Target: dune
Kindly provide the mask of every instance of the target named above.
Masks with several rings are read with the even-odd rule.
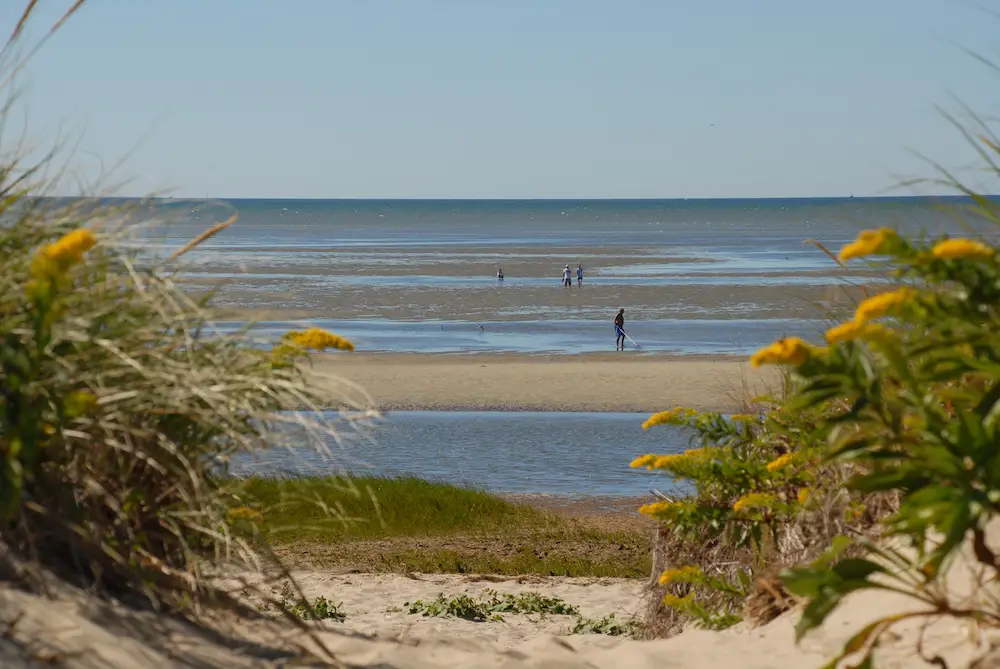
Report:
[[[693,629],[668,639],[646,641],[592,634],[567,635],[570,617],[505,615],[503,622],[472,622],[451,618],[426,618],[396,610],[413,599],[479,592],[485,587],[511,593],[534,591],[578,605],[586,617],[614,614],[625,618],[640,606],[641,583],[611,579],[509,578],[451,575],[333,574],[300,571],[294,575],[308,597],[323,595],[341,604],[347,621],[318,623],[313,637],[282,621],[213,616],[209,627],[197,627],[173,618],[104,601],[61,582],[52,586],[49,598],[7,584],[1,587],[0,660],[5,667],[65,666],[75,668],[188,667],[233,669],[287,666],[303,647],[319,653],[320,643],[335,655],[338,666],[405,669],[506,668],[589,669],[602,666],[624,669],[754,669],[823,666],[862,625],[880,616],[901,611],[908,605],[904,598],[879,592],[856,593],[821,626],[796,646],[793,630],[799,614],[793,611],[758,629],[744,624],[719,633]],[[877,650],[877,667],[888,669],[934,666],[915,655],[915,644],[922,633],[925,658],[939,657],[953,668],[984,669],[998,665],[974,661],[998,638],[972,634],[972,629],[951,619],[923,629],[915,621]],[[960,559],[953,568],[958,583],[969,563]],[[295,666],[324,666],[317,662]]]

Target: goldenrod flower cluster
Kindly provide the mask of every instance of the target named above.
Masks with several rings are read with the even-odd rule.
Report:
[[[855,319],[830,328],[826,333],[825,337],[829,344],[834,345],[844,342],[859,339],[872,338],[876,336],[886,337],[892,333],[883,325],[856,321]]]
[[[838,257],[842,262],[855,258],[878,254],[882,251],[887,241],[894,239],[898,234],[890,228],[881,228],[874,230],[867,230],[860,233],[855,241],[842,247]]]
[[[766,465],[767,471],[773,473],[782,469],[794,459],[794,453],[787,453],[780,456]]]
[[[91,230],[85,228],[81,228],[68,233],[58,240],[39,249],[32,261],[31,270],[36,277],[61,274],[74,265],[82,261],[84,254],[96,244],[96,238]]]
[[[900,306],[910,300],[917,294],[917,290],[908,287],[904,287],[867,298],[860,303],[856,310],[854,320],[859,323],[864,323],[881,317],[894,311]]]
[[[879,294],[865,299],[858,306],[852,320],[830,328],[826,333],[825,337],[829,344],[834,345],[853,340],[891,337],[892,332],[883,325],[869,322],[896,311],[900,306],[913,299],[919,293],[915,288],[903,287],[898,289]]]
[[[733,510],[738,512],[746,508],[761,507],[765,507],[776,501],[773,495],[765,493],[748,493],[736,501],[733,506]]]
[[[984,261],[993,260],[996,256],[996,249],[980,241],[958,238],[941,241],[932,248],[931,253],[937,259],[958,259]]]
[[[682,453],[663,455],[647,454],[634,459],[630,464],[630,468],[646,468],[647,470],[660,469],[666,469],[671,467],[675,467],[679,464],[686,461],[695,461],[710,457],[709,450],[702,448],[697,449],[689,449]]]
[[[797,366],[803,364],[813,354],[814,349],[799,337],[788,337],[777,341],[755,353],[750,360],[751,366],[755,368],[765,364],[789,364]]]
[[[669,593],[664,596],[663,601],[664,605],[671,607],[683,607],[692,603],[694,597],[694,593],[690,593],[682,597]]]
[[[282,338],[302,348],[320,351],[331,349],[354,351],[353,343],[344,338],[319,328],[311,328],[304,331],[289,331]]]
[[[42,248],[39,253],[51,260],[63,264],[71,264],[80,262],[84,254],[96,244],[96,239],[91,230],[84,228],[80,228],[65,235],[57,241]]]
[[[703,575],[702,570],[696,566],[687,566],[678,568],[665,570],[660,576],[659,583],[664,586],[676,581],[687,582],[693,579],[697,579]]]
[[[634,459],[630,464],[630,468],[643,468],[652,469],[652,465],[656,460],[658,456],[654,454],[645,454]]]
[[[810,496],[810,490],[807,488],[800,488],[797,493],[797,500],[800,505],[805,505],[808,500]]]
[[[660,501],[641,506],[638,511],[644,515],[655,516],[671,510],[680,510],[690,508],[690,504],[683,502]]]
[[[645,430],[658,425],[673,423],[677,418],[686,418],[696,415],[697,411],[689,408],[677,407],[673,409],[656,413],[649,417],[642,425],[642,429]]]

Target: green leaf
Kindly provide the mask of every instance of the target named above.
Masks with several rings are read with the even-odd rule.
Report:
[[[921,488],[932,481],[926,474],[906,468],[897,468],[897,469],[882,471],[852,479],[848,485],[853,489],[863,492],[869,493],[896,490],[913,490]]]
[[[796,626],[796,642],[798,642],[811,630],[821,626],[830,613],[837,607],[843,598],[843,594],[830,590],[825,590],[808,604]]]
[[[847,558],[837,563],[833,568],[833,572],[845,580],[863,580],[876,573],[885,573],[885,568],[872,561],[860,558]]]
[[[814,598],[818,597],[822,588],[829,582],[830,574],[827,570],[820,570],[804,568],[782,570],[780,577],[786,588],[792,593],[802,597]]]

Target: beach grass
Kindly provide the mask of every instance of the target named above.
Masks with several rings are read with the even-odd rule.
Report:
[[[259,526],[270,546],[290,564],[354,571],[627,577],[649,576],[651,537],[640,519],[615,518],[599,513],[569,516],[471,488],[410,477],[356,477],[254,478],[244,481],[249,495],[264,505]]]

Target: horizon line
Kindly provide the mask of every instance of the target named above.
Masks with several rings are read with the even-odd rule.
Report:
[[[400,202],[672,202],[699,201],[704,202],[737,201],[795,201],[830,200],[974,200],[973,196],[961,194],[933,195],[883,195],[795,196],[729,197],[406,197],[398,196],[376,197],[285,197],[231,196],[188,197],[184,196],[87,196],[61,195],[41,196],[45,199],[154,200],[195,201],[203,202],[218,201],[256,201],[371,202],[395,201]],[[976,197],[1000,198],[1000,193],[992,194],[977,194]]]

